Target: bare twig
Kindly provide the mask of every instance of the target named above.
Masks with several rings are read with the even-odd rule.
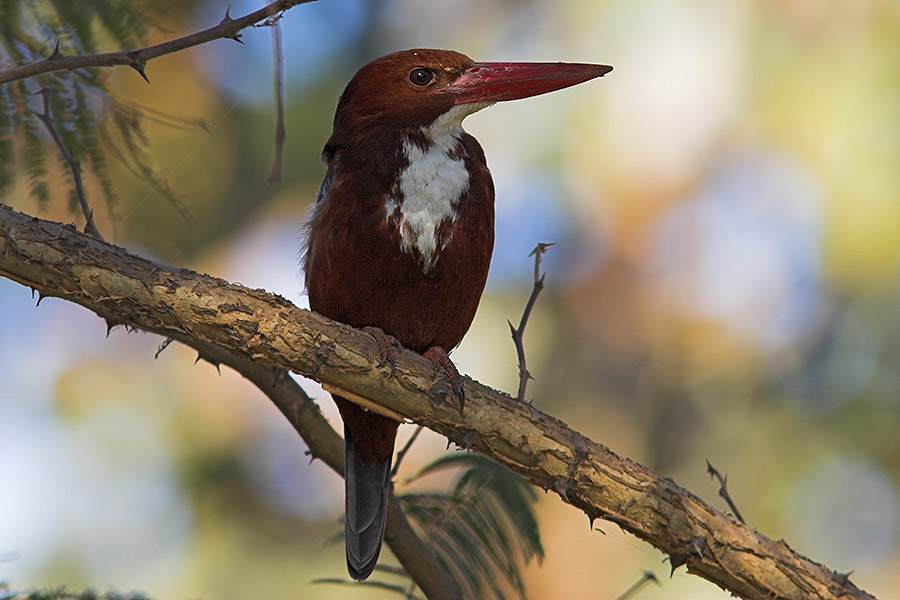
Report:
[[[423,426],[419,425],[415,430],[412,435],[401,450],[398,453],[390,476],[392,480],[399,470],[400,464],[423,429]]]
[[[174,340],[167,337],[160,344],[154,356],[155,359],[158,359],[160,355]]]
[[[632,585],[615,600],[627,600],[635,595],[639,589],[651,581],[659,585],[659,581],[653,572],[645,570],[639,580]]]
[[[43,88],[34,95],[41,95],[43,103],[43,109],[41,113],[33,112],[43,124],[55,142],[72,172],[76,193],[83,213],[85,217],[85,232],[99,239],[104,240],[93,220],[93,212],[88,204],[83,186],[81,174],[81,163],[66,147],[54,124],[50,110],[49,95],[51,91],[47,88]]]
[[[199,32],[151,46],[126,51],[88,55],[64,56],[57,49],[45,60],[16,67],[0,72],[0,84],[31,77],[48,72],[93,67],[107,67],[125,65],[132,67],[146,80],[145,65],[149,60],[218,39],[227,38],[240,41],[240,31],[285,11],[297,5],[311,2],[316,0],[276,0],[262,8],[237,19],[232,19],[227,11],[225,16],[219,24]]]
[[[707,471],[711,478],[716,478],[720,485],[718,495],[724,499],[736,518],[742,523],[746,523],[746,522],[727,491],[727,475],[723,476],[707,459]]]
[[[273,37],[274,81],[274,89],[276,113],[276,123],[272,163],[268,183],[273,185],[281,181],[282,177],[283,153],[283,147],[286,133],[284,123],[284,62],[280,24],[277,19],[273,19],[272,27]]]
[[[544,287],[544,276],[539,272],[543,254],[556,243],[538,243],[529,256],[535,256],[534,279],[533,289],[524,309],[518,328],[514,327],[509,320],[508,323],[517,352],[519,373],[519,383],[517,395],[517,399],[524,402],[527,384],[528,380],[533,378],[527,369],[523,338],[524,330],[538,296]]]

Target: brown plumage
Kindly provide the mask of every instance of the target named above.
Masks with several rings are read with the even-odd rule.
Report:
[[[486,280],[494,241],[494,188],[480,144],[460,127],[463,117],[493,102],[539,94],[600,76],[611,69],[605,66],[540,63],[478,63],[453,51],[420,49],[398,52],[373,61],[361,68],[343,91],[336,112],[333,132],[322,153],[327,172],[308,229],[304,270],[312,310],[355,327],[377,327],[407,348],[422,353],[434,348],[448,352],[458,345],[472,323]],[[346,536],[348,570],[355,579],[366,579],[376,564],[383,535],[391,459],[398,423],[335,396],[345,426]]]

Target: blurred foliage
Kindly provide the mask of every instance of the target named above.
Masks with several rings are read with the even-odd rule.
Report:
[[[521,568],[535,558],[542,561],[544,554],[533,506],[537,498],[534,488],[524,482],[520,476],[482,456],[457,453],[440,458],[418,472],[410,481],[450,468],[463,467],[452,493],[407,493],[399,497],[405,512],[433,543],[440,560],[454,577],[466,597],[505,599],[504,581],[520,599],[527,597]]]
[[[152,185],[188,219],[189,214],[168,181],[160,177],[153,165],[144,128],[145,113],[142,108],[118,99],[107,84],[107,73],[98,68],[51,72],[0,86],[0,195],[9,190],[17,173],[24,171],[29,183],[29,193],[45,211],[50,201],[49,162],[57,164],[64,172],[68,168],[59,149],[49,143],[36,115],[34,95],[48,89],[49,114],[65,148],[91,172],[112,213],[119,198],[106,162],[109,155],[126,165],[134,175]],[[143,42],[159,10],[153,3],[139,3],[122,0],[41,0],[30,2],[3,0],[0,6],[0,65],[4,68],[45,60],[54,55],[77,55],[97,53],[102,45],[104,51],[131,49]],[[70,211],[78,209],[74,183],[69,182],[68,189]],[[177,125],[178,119],[151,112],[161,122]]]
[[[89,588],[79,592],[70,590],[63,586],[22,592],[15,592],[0,584],[0,600],[151,600],[149,597],[139,592],[122,593],[110,590],[101,593]]]
[[[452,492],[406,493],[398,495],[404,511],[426,539],[430,541],[440,561],[458,584],[465,598],[490,598],[504,600],[510,592],[520,599],[527,598],[522,568],[536,558],[540,561],[545,557],[533,504],[537,499],[536,491],[519,476],[489,459],[476,454],[454,453],[438,458],[405,481],[405,486],[414,483],[426,476],[446,470],[460,471]],[[403,569],[379,564],[375,573],[406,579],[403,584],[375,578],[360,582],[334,578],[319,578],[314,583],[357,586],[388,591],[409,599],[416,598],[416,586]],[[341,541],[342,533],[333,539]]]

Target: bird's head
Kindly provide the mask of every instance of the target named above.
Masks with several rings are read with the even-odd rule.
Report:
[[[477,63],[461,53],[447,50],[415,49],[392,53],[372,61],[361,68],[348,84],[339,101],[334,126],[335,132],[365,127],[380,129],[379,125],[399,129],[429,126],[439,117],[450,112],[459,121],[468,115],[495,102],[530,97],[581,83],[603,75],[612,70],[611,66],[604,65],[565,63]]]

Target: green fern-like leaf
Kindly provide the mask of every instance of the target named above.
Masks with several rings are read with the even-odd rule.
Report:
[[[451,468],[464,468],[451,494],[408,494],[400,497],[405,512],[433,542],[440,560],[454,577],[467,597],[491,597],[503,600],[510,589],[520,598],[525,598],[525,588],[520,567],[536,557],[542,560],[543,552],[537,522],[531,507],[537,497],[535,491],[518,476],[485,457],[467,454],[455,454],[442,457],[421,470],[413,479]]]
[[[38,203],[39,207],[45,209],[49,204],[49,186],[47,182],[47,170],[44,151],[44,144],[38,133],[38,123],[32,119],[25,119],[23,123],[25,148],[24,153],[24,164],[29,183],[29,193]]]
[[[81,163],[85,175],[97,182],[111,211],[117,200],[114,184],[109,174],[107,153],[122,161],[137,177],[146,182],[177,208],[190,223],[191,217],[171,185],[151,164],[147,138],[143,130],[143,113],[121,103],[105,88],[100,69],[83,69],[69,72],[50,72],[31,79],[4,84],[0,103],[4,112],[0,124],[0,190],[8,188],[20,171],[27,177],[30,196],[37,200],[40,208],[47,208],[50,193],[47,181],[47,161],[60,161],[63,151],[43,130],[43,126],[32,110],[44,110],[34,98],[35,93],[44,88],[55,130],[65,150]],[[133,48],[142,44],[152,21],[148,16],[159,10],[150,3],[137,3],[126,0],[33,0],[26,5],[20,0],[0,0],[0,68],[42,60],[51,54],[57,41],[62,54],[69,55]],[[101,124],[110,112],[115,135],[103,134]],[[174,118],[170,121],[177,126],[185,125]],[[120,47],[108,48],[110,40]],[[69,197],[73,196],[75,187],[69,187]]]
[[[93,3],[73,2],[65,0],[53,0],[49,3],[52,8],[53,19],[52,24],[54,32],[59,39],[66,39],[72,42],[74,49],[81,53],[93,53],[97,52],[93,27],[94,11],[90,9]]]
[[[123,164],[137,177],[152,187],[175,207],[189,224],[195,224],[194,219],[168,180],[161,176],[154,167],[148,151],[149,142],[143,127],[143,115],[135,108],[119,103],[113,103],[108,112],[108,118],[100,128],[100,135],[111,155]]]
[[[0,29],[6,30],[11,29],[19,24],[20,20],[20,14],[23,3],[19,0],[0,0]]]
[[[74,118],[75,127],[79,137],[78,145],[89,164],[90,169],[100,185],[102,191],[109,207],[114,207],[118,201],[118,196],[108,172],[107,161],[100,141],[98,121],[96,117],[94,108],[89,103],[83,82],[75,81],[74,86],[74,96],[76,107]]]
[[[15,153],[13,141],[14,131],[14,113],[6,86],[0,86],[0,198],[4,195],[11,186],[13,180],[15,165]]]

